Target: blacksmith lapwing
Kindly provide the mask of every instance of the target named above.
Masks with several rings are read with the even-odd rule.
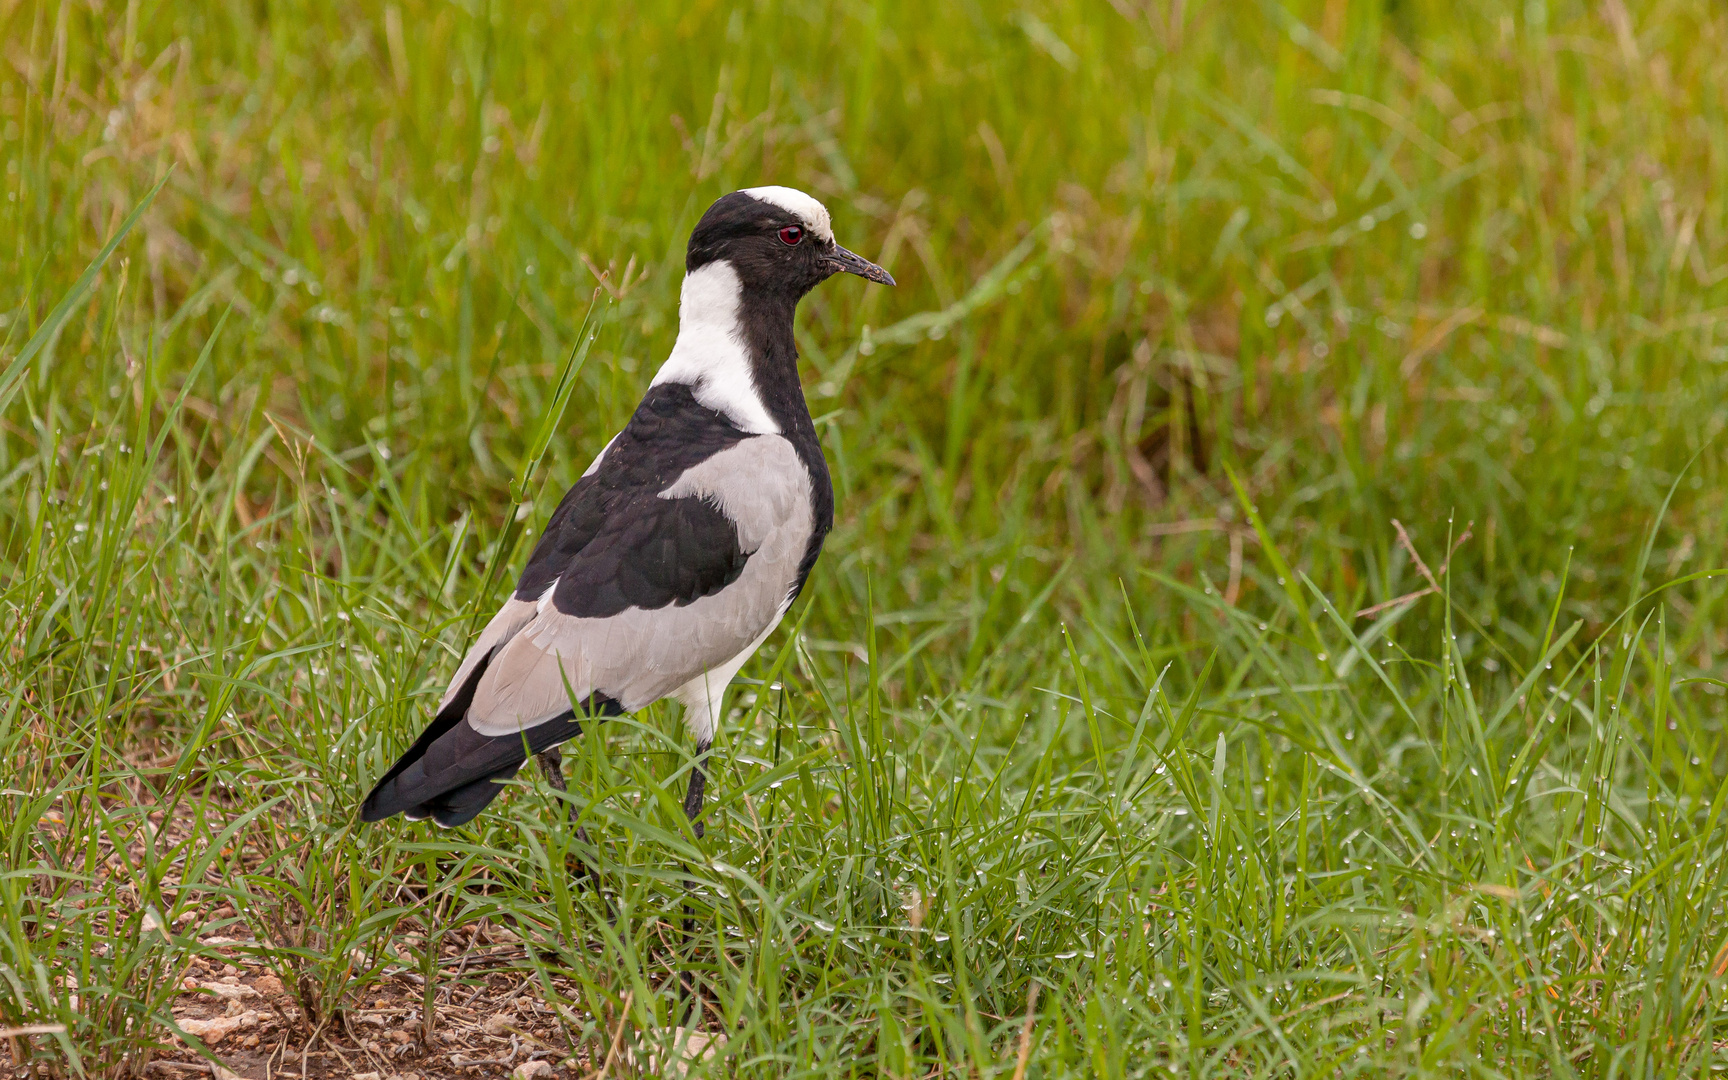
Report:
[[[793,330],[796,305],[814,286],[840,271],[892,286],[888,272],[835,243],[827,210],[815,198],[786,187],[760,187],[729,193],[707,209],[688,240],[677,340],[628,424],[611,440],[555,509],[510,597],[461,661],[432,723],[368,794],[360,816],[374,822],[399,813],[453,827],[468,822],[493,800],[530,754],[539,755],[553,785],[563,788],[556,745],[581,734],[583,719],[621,715],[670,696],[680,702],[698,749],[683,808],[701,836],[705,762],[729,683],[779,622],[807,580],[832,523],[834,490],[799,380]]]

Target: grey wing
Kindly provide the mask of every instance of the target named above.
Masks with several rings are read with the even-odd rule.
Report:
[[[476,669],[493,650],[512,638],[531,622],[537,611],[536,603],[510,598],[488,623],[461,662],[439,704],[440,713],[456,697]]]
[[[746,560],[736,578],[718,590],[690,601],[651,608],[632,607],[601,617],[583,617],[559,611],[557,586],[530,605],[534,613],[501,645],[481,677],[466,722],[481,735],[510,735],[569,713],[573,705],[600,696],[630,712],[658,700],[706,672],[721,669],[763,638],[783,613],[798,579],[798,567],[815,528],[808,473],[790,443],[776,434],[748,438],[690,468],[657,495],[662,499],[702,498],[732,522]],[[580,581],[574,565],[567,576]]]

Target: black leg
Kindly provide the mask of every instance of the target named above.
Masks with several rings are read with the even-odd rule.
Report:
[[[557,747],[552,747],[535,755],[550,786],[562,794],[568,794],[568,789],[561,770],[561,753]],[[593,847],[584,828],[578,821],[578,810],[572,801],[568,806],[568,816],[575,829],[576,836],[585,847]],[[579,859],[579,883],[594,879],[596,875],[593,869]]]
[[[696,836],[699,840],[705,836],[705,823],[699,819],[705,797],[705,765],[711,743],[704,742],[698,744],[695,759],[688,784],[684,807],[687,818],[692,824]]]
[[[711,742],[703,741],[698,743],[684,802],[684,810],[698,840],[705,836],[705,824],[700,817],[704,801],[706,777],[705,766]],[[692,1027],[699,1022],[701,1002],[697,992],[694,972],[687,967],[681,974],[680,980],[685,998],[690,1001],[694,1016],[689,1022]],[[682,930],[687,948],[694,933],[695,925],[694,915],[690,904],[686,902]],[[693,890],[695,884],[687,879],[684,884],[687,892]]]

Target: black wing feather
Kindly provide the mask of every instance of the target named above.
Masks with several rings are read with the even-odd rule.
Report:
[[[675,604],[681,606],[725,588],[739,577],[750,555],[741,549],[735,524],[706,500],[696,497],[665,499],[649,495],[638,497],[609,520],[597,536],[565,566],[553,594],[553,604],[560,613],[581,618],[606,618],[632,608],[652,610]]]
[[[512,777],[529,756],[581,734],[582,728],[577,712],[571,712],[511,735],[485,736],[464,723],[455,723],[430,740],[418,756],[406,756],[374,790],[362,808],[362,820],[375,821],[405,812],[414,817],[431,817],[445,827],[464,823],[480,812],[500,790],[497,781]],[[581,717],[599,719],[623,714],[618,703],[598,693],[585,702]]]

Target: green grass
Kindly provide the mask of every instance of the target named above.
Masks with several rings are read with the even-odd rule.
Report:
[[[962,1076],[1027,1076],[1710,1076],[1728,1067],[1728,865],[1724,552],[1728,550],[1728,8],[1702,4],[1183,3],[861,4],[377,5],[0,0],[0,1026],[63,1025],[15,1044],[56,1074],[122,1074],[168,1035],[169,989],[226,899],[315,1023],[340,1015],[386,967],[435,965],[439,931],[487,918],[548,945],[522,973],[574,986],[569,1038],[601,1056],[627,999],[629,1039],[657,1040],[679,1007],[664,945],[687,872],[699,882],[693,952],[731,1038],[716,1076]],[[500,599],[546,512],[630,410],[673,338],[684,236],[713,197],[762,181],[803,186],[829,203],[841,241],[894,271],[894,291],[832,281],[802,307],[806,381],[839,489],[838,523],[803,601],[745,672],[718,744],[707,839],[695,842],[677,809],[690,749],[673,707],[655,707],[571,746],[570,778],[619,920],[563,871],[573,840],[537,775],[463,831],[355,823],[358,798],[425,721],[470,633]],[[71,306],[55,307],[156,184],[163,186]],[[1441,591],[1357,617],[1426,583],[1392,522],[1398,519]]]

